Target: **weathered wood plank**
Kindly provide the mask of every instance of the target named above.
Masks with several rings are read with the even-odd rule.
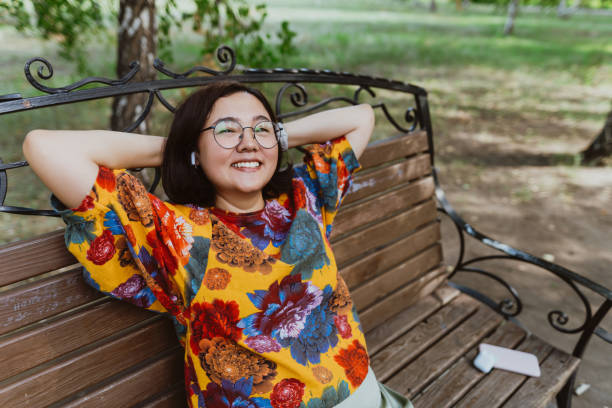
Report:
[[[412,133],[399,135],[389,138],[372,142],[368,146],[360,158],[359,161],[363,169],[374,167],[383,163],[395,160],[402,157],[413,155],[417,153],[426,151],[428,147],[427,135],[425,131],[418,130]]]
[[[79,390],[93,385],[147,359],[165,351],[176,347],[178,343],[171,321],[160,316],[153,319],[143,327],[136,328],[125,336],[115,336],[107,343],[99,345],[86,347],[82,353],[71,353],[68,358],[63,358],[48,363],[36,369],[27,376],[18,376],[13,379],[8,379],[0,388],[0,406],[37,408],[46,406],[56,401],[63,399]]]
[[[385,382],[397,371],[407,364],[439,339],[446,333],[452,330],[464,320],[477,311],[479,305],[475,300],[465,295],[460,295],[453,301],[420,323],[411,330],[388,345],[380,351],[370,360],[370,364],[376,375],[378,381]]]
[[[350,259],[377,247],[381,246],[398,238],[421,226],[433,221],[437,218],[437,213],[436,206],[433,200],[429,200],[408,211],[386,219],[357,232],[333,244],[332,247],[337,264],[341,265]]]
[[[425,389],[423,393],[414,398],[412,402],[416,405],[426,407],[447,408],[452,406],[485,374],[475,368],[472,363],[477,354],[478,349],[477,346],[464,355],[446,372],[442,375],[432,384]],[[508,348],[514,348],[524,339],[526,334],[524,330],[513,324],[505,322],[490,336],[482,340],[482,342]],[[497,393],[499,390],[488,389],[488,393]],[[488,403],[487,408],[492,408],[495,406]],[[506,384],[500,384],[500,388],[505,388]],[[487,393],[487,397],[492,396]]]
[[[442,286],[441,288],[424,297],[410,307],[402,309],[400,312],[387,319],[382,318],[385,324],[380,324],[374,329],[366,332],[365,336],[369,355],[374,356],[377,352],[412,328],[418,324],[441,307],[448,303],[459,295],[459,291],[448,286]],[[444,292],[443,298],[437,293]]]
[[[465,353],[499,325],[503,319],[502,317],[487,307],[483,305],[464,322],[445,336],[434,345],[389,379],[386,383],[389,387],[411,398],[419,392]]]
[[[59,274],[19,286],[0,294],[0,335],[37,321],[71,309],[104,296],[86,284],[81,275],[81,267],[79,266]]]
[[[530,377],[510,398],[507,402],[503,404],[503,408],[521,408],[529,406],[531,408],[544,408],[547,404],[561,389],[572,374],[578,367],[580,360],[557,349],[554,349],[541,365],[541,377]]]
[[[103,406],[110,407],[130,407],[151,397],[177,381],[184,381],[183,359],[184,351],[180,346],[179,348],[148,364],[135,370],[130,370],[127,374],[112,382],[79,397],[79,398],[62,405],[63,408],[98,408]],[[182,400],[183,406],[186,401]]]
[[[364,225],[385,217],[392,213],[402,210],[407,210],[414,204],[425,200],[433,196],[434,192],[434,183],[432,177],[428,177],[406,185],[398,189],[383,194],[371,200],[362,202],[350,207],[342,206],[337,216],[335,217],[330,242],[336,242],[338,238],[354,229],[362,227]]]
[[[153,400],[141,405],[134,408],[176,408],[180,407],[185,408],[187,405],[184,383],[182,384],[178,384],[169,390]]]
[[[385,190],[393,186],[396,186],[417,178],[431,174],[430,156],[427,154],[422,154],[407,160],[385,167],[364,173],[357,172],[355,177],[348,193],[343,202],[344,205]]]
[[[104,302],[54,321],[50,321],[32,328],[0,339],[0,355],[2,355],[2,370],[0,370],[0,381],[86,345],[111,335],[115,332],[125,329],[143,320],[151,318],[154,314],[124,302],[109,299]]]
[[[352,291],[351,297],[360,310],[368,306],[385,297],[388,293],[393,292],[396,288],[416,279],[427,271],[439,265],[442,260],[442,250],[440,245],[436,244],[415,256],[405,261],[386,272],[368,281]]]
[[[64,231],[60,230],[47,233],[28,240],[14,242],[6,245],[0,246],[0,287],[13,283],[47,272],[78,263],[76,260],[67,250],[64,241]]]
[[[347,284],[351,289],[374,277],[383,271],[388,269],[439,241],[440,239],[440,228],[438,222],[434,222],[410,234],[385,247],[378,248],[376,251],[361,258],[357,261],[340,268],[340,273]]]
[[[524,382],[527,377],[523,375],[502,370],[494,370],[487,375],[460,400],[455,407],[468,408],[496,408],[502,406],[503,402]],[[530,336],[516,349],[536,355],[540,364],[552,351],[552,347],[534,336]]]
[[[447,275],[445,271],[446,267],[441,267],[435,269],[413,282],[388,295],[386,298],[362,311],[359,312],[359,317],[363,327],[366,332],[373,329],[377,326],[382,323],[381,318],[387,319],[398,313],[405,308],[415,303],[421,298],[428,295],[445,281]]]

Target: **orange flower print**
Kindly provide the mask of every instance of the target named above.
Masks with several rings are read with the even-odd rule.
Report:
[[[226,288],[231,279],[231,274],[227,270],[220,268],[210,268],[205,274],[204,278],[206,287],[211,290],[222,290]]]
[[[205,225],[209,222],[209,218],[208,211],[205,209],[201,208],[197,207],[199,208],[192,208],[189,214],[189,219],[198,225]]]
[[[126,172],[121,174],[117,178],[117,191],[119,201],[126,212],[129,220],[141,222],[146,227],[153,226],[153,211],[151,207],[151,201],[148,193],[143,185],[137,178]]]
[[[362,346],[356,338],[351,345],[349,345],[347,349],[340,349],[339,353],[334,356],[334,360],[344,369],[346,375],[353,387],[357,387],[362,383],[366,376],[368,371],[369,359],[367,352],[363,345]]]
[[[325,384],[329,383],[333,378],[333,374],[330,370],[323,366],[316,366],[312,368],[312,371],[315,377],[320,383]]]
[[[111,192],[115,189],[116,183],[115,176],[113,172],[109,169],[103,166],[100,166],[96,181],[99,186],[110,192]]]
[[[189,252],[194,242],[192,234],[193,228],[182,216],[178,216],[172,211],[160,200],[152,196],[151,201],[154,210],[161,224],[162,237],[164,243],[171,251],[174,250],[174,252],[179,259],[182,265],[186,265],[189,261],[190,254]]]

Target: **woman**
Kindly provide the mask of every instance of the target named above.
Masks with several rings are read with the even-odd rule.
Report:
[[[185,350],[185,379],[189,407],[411,407],[409,400],[378,383],[370,366],[364,336],[345,282],[338,273],[328,240],[334,216],[350,185],[352,173],[360,168],[357,159],[366,147],[374,125],[373,109],[366,104],[321,112],[281,125],[261,92],[235,82],[222,82],[201,88],[184,101],[176,112],[168,138],[106,131],[30,131],[22,149],[33,170],[53,193],[52,202],[67,224],[66,237],[68,248],[84,266],[85,279],[97,290],[148,309],[166,314],[173,319],[179,339]],[[162,182],[170,201],[166,202],[146,192],[144,186],[124,169],[162,166]],[[286,148],[312,143],[302,165],[282,169],[280,160]]]

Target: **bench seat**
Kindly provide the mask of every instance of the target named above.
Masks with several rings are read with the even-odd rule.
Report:
[[[544,407],[559,391],[578,366],[579,359],[552,347],[534,335],[528,335],[522,328],[504,319],[485,305],[447,285],[445,285],[373,329],[366,331],[366,340],[371,358],[371,365],[379,381],[410,398],[416,407],[479,407],[486,408],[509,407]],[[496,369],[487,374],[480,372],[471,364],[477,353],[477,346],[482,342],[536,354],[541,367],[541,377],[535,378]]]

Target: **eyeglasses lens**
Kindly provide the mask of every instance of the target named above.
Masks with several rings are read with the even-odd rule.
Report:
[[[232,148],[236,146],[240,143],[241,136],[247,127],[243,128],[239,123],[229,120],[218,122],[214,129],[214,136],[217,142],[224,148]],[[258,122],[252,129],[256,140],[262,148],[273,148],[277,143],[277,141],[273,123],[269,121]]]

